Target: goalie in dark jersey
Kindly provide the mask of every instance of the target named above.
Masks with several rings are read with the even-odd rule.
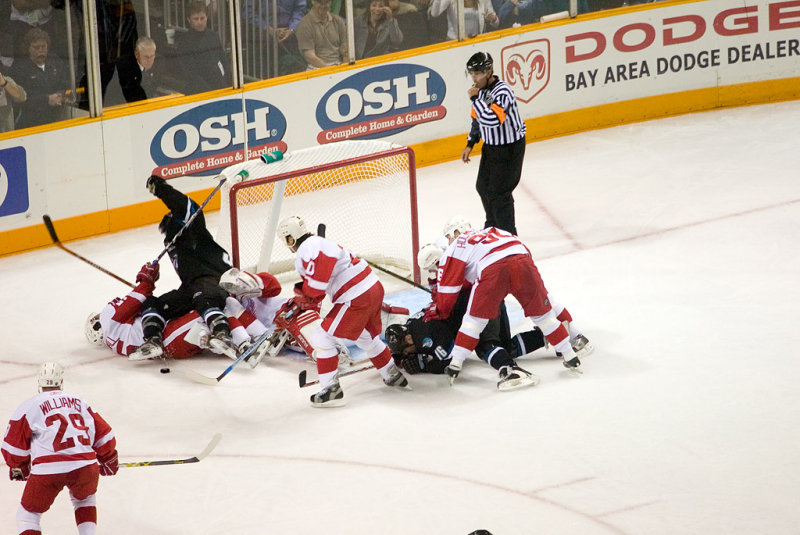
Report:
[[[157,297],[148,297],[142,304],[142,323],[145,341],[131,357],[134,361],[157,357],[163,355],[162,332],[167,321],[187,313],[193,309],[197,310],[211,331],[209,347],[236,360],[239,352],[232,342],[229,322],[223,311],[228,293],[219,286],[220,276],[232,267],[228,254],[214,239],[206,227],[202,210],[192,222],[178,237],[173,244],[169,245],[192,215],[199,210],[199,206],[187,196],[174,188],[158,176],[152,175],[147,181],[147,188],[166,205],[170,212],[166,214],[159,225],[170,259],[181,282],[180,288]]]

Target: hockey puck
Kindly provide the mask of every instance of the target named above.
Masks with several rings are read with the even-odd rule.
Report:
[[[164,367],[165,368],[161,368],[160,371],[163,374],[170,373],[170,368]]]

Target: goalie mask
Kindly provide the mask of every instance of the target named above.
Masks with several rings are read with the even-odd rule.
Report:
[[[45,388],[61,388],[63,381],[64,369],[58,362],[45,362],[40,367],[37,376],[37,384],[40,392]]]
[[[451,244],[457,237],[454,232],[462,234],[472,228],[468,219],[464,216],[456,215],[451,218],[444,226],[443,233]]]
[[[406,343],[405,338],[408,333],[408,329],[405,325],[397,324],[392,324],[386,327],[385,335],[386,343],[390,351],[393,356],[401,356],[407,344]]]
[[[238,299],[255,298],[260,297],[264,288],[262,280],[257,276],[249,272],[235,268],[231,268],[220,276],[219,285],[229,294]]]
[[[101,323],[99,319],[99,313],[88,316],[85,326],[85,334],[88,341],[97,345],[103,345],[103,333]]]
[[[278,226],[277,232],[283,241],[291,251],[296,252],[303,238],[304,238],[310,235],[303,220],[297,216],[292,216],[282,220]]]

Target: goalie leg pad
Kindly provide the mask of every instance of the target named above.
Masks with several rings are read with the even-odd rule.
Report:
[[[315,311],[311,310],[307,310],[296,316],[294,316],[287,320],[282,316],[280,320],[276,319],[276,326],[280,326],[285,329],[291,334],[295,341],[312,360],[316,345],[312,343],[313,336],[317,330],[322,330],[321,325],[322,321],[320,315]]]

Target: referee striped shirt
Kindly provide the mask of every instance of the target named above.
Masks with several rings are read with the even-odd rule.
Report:
[[[468,137],[468,145],[473,146],[480,138],[488,145],[503,145],[510,144],[525,136],[526,126],[520,117],[514,93],[507,83],[497,78],[495,82],[480,90],[477,96],[472,102],[471,114],[473,121],[473,126]]]

